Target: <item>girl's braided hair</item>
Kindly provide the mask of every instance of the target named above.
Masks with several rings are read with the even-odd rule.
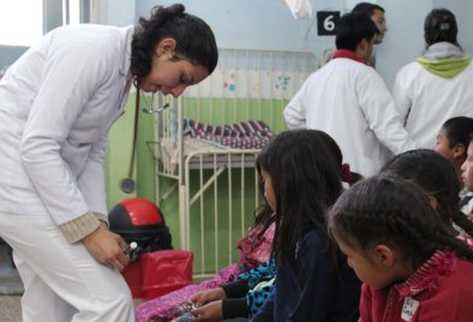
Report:
[[[331,210],[329,218],[329,231],[348,244],[360,246],[364,251],[378,244],[386,244],[400,251],[406,260],[410,261],[416,269],[430,258],[436,250],[449,250],[454,252],[459,256],[467,259],[473,262],[473,250],[463,241],[451,234],[444,222],[436,211],[432,208],[428,197],[418,185],[398,177],[383,175],[379,175],[358,183],[342,194]]]
[[[434,197],[438,202],[438,208],[437,210],[445,224],[451,227],[453,223],[460,227],[469,235],[473,237],[473,222],[469,221],[465,215],[459,210],[459,203],[460,183],[454,167],[452,163],[441,155],[432,150],[422,149],[418,149],[405,152],[395,157],[385,165],[381,172],[382,173],[395,175],[405,179],[413,181],[423,189],[427,195]]]

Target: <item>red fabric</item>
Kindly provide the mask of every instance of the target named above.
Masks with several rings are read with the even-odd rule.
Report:
[[[351,169],[349,164],[345,163],[341,165],[342,177],[342,181],[347,183],[351,184],[353,179]]]
[[[237,246],[239,250],[240,254],[240,264],[246,267],[252,268],[257,266],[261,263],[263,263],[269,260],[272,250],[272,243],[274,235],[275,225],[274,223],[267,228],[263,234],[261,234],[261,228],[257,227],[251,228],[246,236],[238,242]]]
[[[125,269],[121,272],[124,277],[132,294],[133,298],[143,298],[142,285],[142,270],[140,260],[132,263],[125,267]]]
[[[345,58],[354,60],[363,64],[368,65],[366,61],[360,57],[355,54],[355,52],[348,50],[344,49],[340,49],[335,51],[332,57],[332,59],[339,58]]]
[[[233,282],[241,272],[241,271],[237,264],[233,264],[226,267],[220,271],[210,279],[197,284],[192,284],[167,294],[147,301],[143,303],[136,308],[136,322],[163,322],[172,320],[175,317],[187,312],[190,297],[198,292],[215,288],[226,283]]]
[[[261,227],[253,227],[244,238],[238,242],[238,246],[240,253],[240,260],[239,264],[233,264],[224,268],[213,277],[198,284],[192,284],[160,297],[152,299],[138,306],[136,310],[136,318],[137,322],[163,321],[169,321],[171,317],[176,315],[176,312],[180,312],[181,307],[186,305],[192,295],[200,291],[206,290],[220,286],[220,285],[234,281],[238,275],[265,262],[269,259],[271,252],[271,247],[274,234],[274,223],[260,236]]]
[[[188,285],[192,282],[192,253],[188,251],[176,250],[165,250],[147,253],[144,253],[137,262],[133,263],[126,267],[122,273],[131,291],[134,298],[143,298],[148,299],[157,297]]]
[[[364,283],[360,303],[360,322],[405,322],[401,317],[403,304],[406,297],[410,297],[419,302],[419,306],[410,322],[419,322],[423,321],[436,322],[471,322],[473,318],[473,285],[471,281],[473,274],[473,263],[467,260],[459,258],[452,253],[437,251],[422,267],[405,282],[380,290],[375,290]]]

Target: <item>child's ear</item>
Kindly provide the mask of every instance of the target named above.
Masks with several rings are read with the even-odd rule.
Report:
[[[466,157],[466,147],[462,144],[457,144],[453,147],[452,152],[453,156],[455,160],[464,160]]]
[[[375,260],[378,264],[388,268],[393,266],[395,264],[396,260],[396,252],[390,247],[386,245],[382,244],[379,244],[374,247],[374,252]]]

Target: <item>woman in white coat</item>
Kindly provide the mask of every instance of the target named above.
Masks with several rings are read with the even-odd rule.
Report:
[[[179,96],[186,87],[200,82],[214,70],[218,57],[215,39],[210,27],[202,20],[185,12],[184,5],[154,8],[149,19],[141,18],[136,27],[119,28],[110,26],[86,25],[62,27],[47,34],[38,45],[31,48],[10,67],[0,83],[0,167],[3,171],[0,177],[0,236],[14,249],[14,259],[25,288],[22,304],[23,321],[61,322],[66,321],[109,322],[134,321],[134,312],[130,293],[120,273],[128,263],[126,243],[107,228],[103,163],[106,147],[107,134],[112,124],[122,114],[131,83],[145,91],[166,93]]]
[[[458,116],[464,116],[473,117],[473,92],[471,88],[473,81],[473,67],[470,57],[464,53],[457,41],[458,26],[454,14],[446,9],[434,9],[427,15],[424,26],[426,49],[422,57],[402,68],[397,75],[393,91],[393,95],[406,128],[410,135],[418,144],[419,148],[434,148],[437,134],[445,121],[450,118]]]

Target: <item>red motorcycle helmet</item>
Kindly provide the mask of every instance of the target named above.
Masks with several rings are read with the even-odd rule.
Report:
[[[114,207],[109,213],[109,220],[110,230],[120,235],[127,243],[136,242],[139,248],[144,252],[148,252],[165,249],[172,249],[171,236],[168,228],[165,224],[163,215],[159,208],[152,202],[144,198],[132,198],[123,200]]]

